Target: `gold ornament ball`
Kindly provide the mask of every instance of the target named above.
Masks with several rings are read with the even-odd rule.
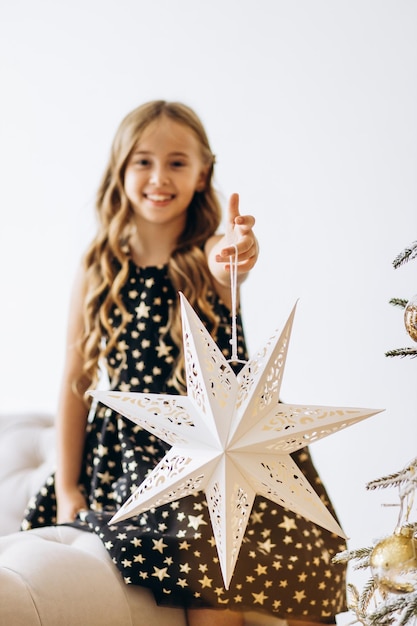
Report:
[[[372,573],[377,584],[385,591],[392,593],[409,593],[417,590],[417,538],[413,536],[412,530],[404,528],[397,533],[382,540],[376,544],[371,554],[370,561]]]
[[[417,341],[417,293],[407,304],[404,311],[404,322],[406,330],[410,337],[415,341]]]

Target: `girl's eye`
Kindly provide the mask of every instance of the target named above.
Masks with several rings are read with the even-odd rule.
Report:
[[[141,167],[145,167],[149,166],[150,162],[148,159],[142,158],[138,158],[135,162],[135,164]]]
[[[143,168],[149,167],[150,163],[151,162],[149,158],[138,155],[133,155],[131,159],[131,165],[138,167]]]
[[[185,167],[185,162],[176,160],[171,163],[171,166],[174,168],[178,168]]]

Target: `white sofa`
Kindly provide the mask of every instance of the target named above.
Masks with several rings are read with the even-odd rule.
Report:
[[[157,607],[149,590],[125,584],[97,536],[69,527],[48,527],[19,533],[20,522],[28,499],[37,491],[54,466],[54,429],[52,417],[44,415],[16,415],[6,416],[0,414],[0,626],[187,626],[183,610]],[[244,622],[248,626],[285,626],[286,622],[259,613],[247,613]]]

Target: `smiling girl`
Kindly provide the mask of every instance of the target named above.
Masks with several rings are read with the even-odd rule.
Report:
[[[270,502],[257,497],[229,591],[224,589],[204,493],[199,493],[111,526],[107,522],[167,452],[167,444],[102,405],[90,407],[84,393],[98,383],[99,365],[105,368],[113,390],[177,394],[186,393],[178,292],[182,290],[228,359],[230,355],[230,316],[231,304],[229,258],[236,251],[218,231],[222,212],[212,184],[214,159],[204,128],[195,113],[184,104],[155,101],[140,106],[124,118],[117,132],[97,196],[98,231],[84,258],[74,286],[70,312],[66,359],[57,417],[58,464],[56,473],[29,506],[23,527],[27,529],[50,524],[72,524],[99,535],[126,583],[150,587],[158,603],[185,607],[189,626],[241,626],[244,622],[243,611],[260,609],[281,617],[312,623],[333,623],[336,612],[344,608],[344,570],[335,565],[329,578],[329,558],[341,549],[338,538]],[[254,217],[240,214],[238,194],[231,195],[227,211],[227,230],[233,231],[237,254],[239,280],[244,279],[257,260],[258,248],[253,231]],[[327,498],[305,449],[296,459],[323,498]],[[247,359],[241,322],[238,315],[239,359]]]

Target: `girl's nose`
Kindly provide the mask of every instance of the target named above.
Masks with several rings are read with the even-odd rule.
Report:
[[[161,185],[166,184],[169,180],[169,178],[165,168],[161,166],[155,166],[152,170],[150,176],[150,182],[155,185]]]

